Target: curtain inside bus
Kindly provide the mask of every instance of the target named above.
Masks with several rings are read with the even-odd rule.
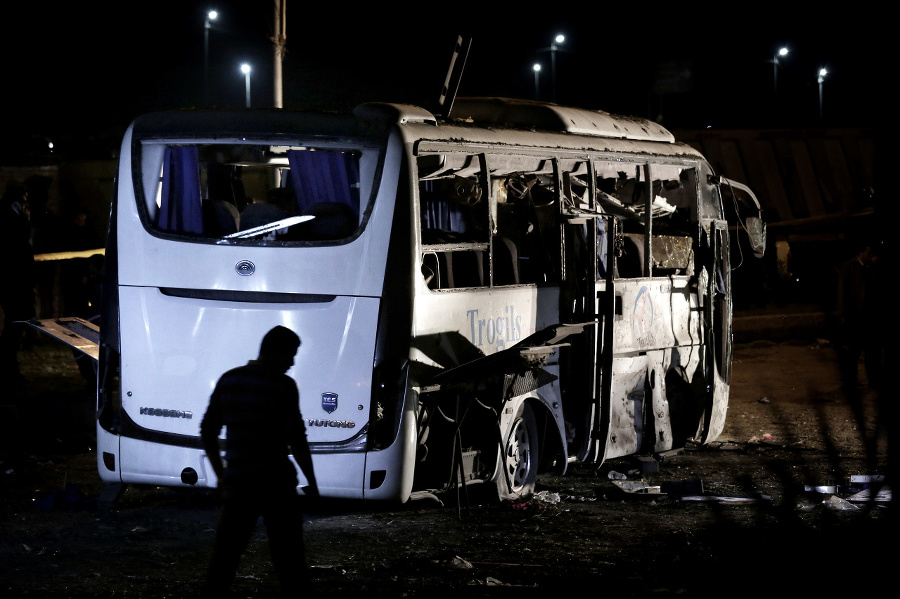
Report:
[[[322,203],[339,204],[350,207],[358,221],[360,209],[358,164],[352,154],[342,152],[322,151],[288,150],[287,154],[290,166],[290,184],[295,191],[298,213],[303,214],[308,213],[313,205]]]
[[[420,182],[421,213],[422,229],[438,229],[463,234],[467,232],[466,214],[463,206],[453,202],[446,197],[442,197],[438,190],[439,182],[430,180]]]
[[[157,226],[161,229],[169,232],[187,234],[203,235],[203,218],[201,204],[198,150],[197,146],[187,146],[183,147],[167,147],[164,153],[161,201],[157,219]]]

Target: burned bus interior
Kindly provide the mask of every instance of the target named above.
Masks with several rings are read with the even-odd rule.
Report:
[[[586,244],[588,219],[597,220],[597,280],[604,280],[610,264],[607,237],[611,218],[616,221],[612,266],[614,278],[692,275],[694,267],[693,242],[699,223],[697,167],[692,166],[631,164],[611,161],[555,160],[522,156],[446,154],[419,157],[419,186],[423,271],[428,288],[435,290],[507,285],[559,283],[563,275],[560,224],[565,221],[582,223],[581,242]],[[648,173],[652,169],[652,202],[648,202]],[[644,241],[649,232],[653,243]],[[644,258],[649,248],[650,260]]]

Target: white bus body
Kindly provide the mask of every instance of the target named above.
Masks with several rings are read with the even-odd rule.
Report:
[[[416,493],[439,492],[478,482],[490,483],[502,498],[528,494],[540,469],[565,470],[567,463],[678,450],[690,439],[709,443],[721,432],[727,407],[731,336],[727,225],[722,214],[723,186],[701,155],[652,122],[508,99],[460,99],[447,120],[412,105],[366,104],[347,117],[279,111],[195,111],[151,114],[135,120],[123,138],[108,241],[100,335],[97,436],[99,473],[106,483],[212,487],[217,483],[199,441],[199,424],[219,375],[255,357],[263,334],[279,323],[299,333],[303,343],[290,374],[297,383],[322,496],[404,502]]]

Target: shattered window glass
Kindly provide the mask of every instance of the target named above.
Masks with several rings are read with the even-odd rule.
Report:
[[[698,199],[697,167],[688,165],[644,164],[621,161],[596,162],[598,197],[598,207],[618,220],[618,229],[615,241],[615,252],[616,275],[621,278],[652,276],[687,275],[693,273],[693,239],[696,234]],[[646,260],[647,245],[645,241],[648,225],[651,232],[650,260]],[[652,222],[646,221],[648,212]],[[648,186],[648,177],[653,181]]]

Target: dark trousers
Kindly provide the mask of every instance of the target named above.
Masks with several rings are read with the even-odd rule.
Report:
[[[34,300],[34,293],[29,290],[3,297],[2,306],[4,317],[2,334],[0,332],[0,378],[1,382],[12,381],[20,377],[20,372],[17,354],[23,336],[28,326],[17,321],[25,321],[35,317]]]
[[[234,580],[242,553],[246,548],[255,529],[258,519],[262,517],[266,528],[273,564],[282,592],[286,596],[298,596],[309,589],[309,578],[302,538],[302,516],[300,498],[293,486],[243,485],[224,490],[216,535],[204,590],[204,596],[215,597],[226,596]]]
[[[845,382],[854,387],[858,382],[858,365],[861,357],[863,359],[868,385],[873,388],[880,388],[882,380],[884,365],[884,355],[883,332],[874,325],[864,320],[847,321],[844,336],[846,346],[845,367]]]

